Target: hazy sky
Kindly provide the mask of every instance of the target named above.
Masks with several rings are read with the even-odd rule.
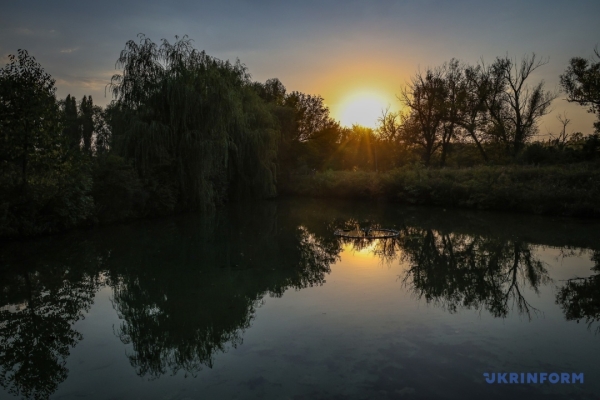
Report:
[[[264,0],[147,2],[138,0],[102,1],[19,1],[3,2],[0,15],[0,57],[3,65],[8,61],[7,56],[21,48],[27,49],[57,81],[58,96],[91,94],[96,104],[104,105],[111,100],[104,89],[115,71],[115,61],[126,42],[142,32],[156,42],[163,38],[173,41],[175,35],[188,35],[197,47],[218,58],[234,60],[238,58],[247,66],[254,80],[262,81],[276,76],[290,90],[322,95],[336,118],[340,118],[344,103],[355,94],[368,92],[394,107],[400,106],[395,96],[413,73],[428,66],[438,66],[454,57],[475,64],[481,57],[488,62],[507,53],[515,59],[532,52],[551,60],[530,79],[532,84],[543,78],[550,90],[558,89],[558,77],[565,69],[570,58],[575,56],[592,57],[594,46],[600,44],[600,0],[580,1],[450,1],[333,1],[270,1]],[[553,114],[545,118],[540,127],[540,133],[559,130],[554,116],[565,111],[574,122],[572,128],[586,133],[591,132],[594,118],[581,107],[566,103],[561,94],[553,105]]]

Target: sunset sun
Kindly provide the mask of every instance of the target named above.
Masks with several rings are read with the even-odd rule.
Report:
[[[341,125],[350,126],[357,124],[367,127],[374,128],[377,124],[378,119],[387,105],[382,96],[372,93],[355,93],[348,97],[341,107],[340,118]]]

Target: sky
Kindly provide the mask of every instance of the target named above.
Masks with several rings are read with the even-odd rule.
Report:
[[[239,60],[247,66],[253,80],[262,81],[276,77],[290,90],[323,96],[334,118],[347,125],[365,109],[389,106],[395,111],[401,106],[396,96],[416,71],[439,66],[453,58],[473,64],[481,60],[490,63],[498,56],[508,55],[517,60],[532,52],[550,61],[530,77],[531,86],[543,79],[548,90],[559,91],[559,77],[572,57],[592,58],[594,46],[600,45],[600,0],[495,1],[427,0],[413,1],[371,0],[272,1],[268,0],[200,1],[182,0],[151,2],[138,0],[74,1],[46,1],[21,0],[3,3],[0,15],[0,64],[7,64],[8,55],[25,48],[56,80],[58,97],[92,95],[95,104],[105,105],[112,99],[105,89],[116,69],[115,63],[127,40],[135,40],[141,32],[157,43],[163,38],[173,42],[176,36],[188,35],[194,42],[194,46],[219,59]],[[566,112],[571,121],[570,130],[590,133],[595,119],[585,108],[565,101],[562,92],[553,104],[551,113],[540,122],[539,134],[557,133],[560,127],[557,116]]]

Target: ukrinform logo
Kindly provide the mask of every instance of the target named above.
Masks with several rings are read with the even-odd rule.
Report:
[[[561,384],[569,384],[584,383],[584,373],[522,373],[516,373],[484,373],[483,375],[487,383],[492,384],[496,383],[501,384],[536,384],[540,383]]]

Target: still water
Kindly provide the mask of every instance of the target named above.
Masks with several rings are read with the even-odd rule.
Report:
[[[599,399],[600,395],[600,222],[336,201],[294,199],[223,207],[210,216],[184,215],[0,246],[0,399],[316,399]],[[483,373],[584,373],[583,384],[487,384]],[[398,238],[372,241],[340,239],[332,234],[337,228],[387,227],[401,231]]]

